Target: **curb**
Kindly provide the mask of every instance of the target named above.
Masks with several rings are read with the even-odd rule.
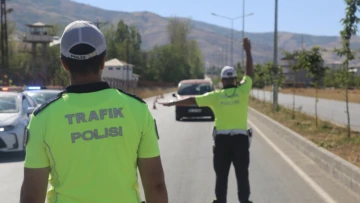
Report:
[[[330,152],[323,148],[318,146],[297,133],[286,127],[274,120],[254,109],[249,106],[249,113],[255,117],[264,124],[268,126],[280,137],[285,140],[316,163],[321,169],[327,173],[332,177],[344,185],[351,190],[359,194],[360,192],[360,168],[350,163],[338,156]]]

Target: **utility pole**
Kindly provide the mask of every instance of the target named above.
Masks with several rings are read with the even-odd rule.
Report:
[[[229,38],[228,34],[229,35],[228,33],[225,41],[226,42],[225,55],[225,66],[228,65],[228,36]]]
[[[273,69],[273,107],[272,109],[274,113],[277,109],[278,103],[278,89],[277,85],[278,73],[277,57],[278,47],[278,0],[275,0],[275,15],[274,34],[274,44]]]
[[[241,40],[245,39],[244,38],[245,32],[244,34],[245,26],[245,0],[243,0],[243,15],[242,22],[243,20],[242,25],[242,38]],[[241,53],[242,67],[244,70],[245,72],[246,68],[245,70],[244,55],[244,51],[242,47],[241,48]]]
[[[127,39],[127,54],[126,52],[127,56],[127,65],[125,71],[126,71],[125,76],[126,77],[125,80],[126,91],[129,91],[129,84],[128,86],[129,80],[129,70],[130,60],[129,45],[129,39]]]
[[[304,35],[302,33],[301,38],[302,51],[303,49],[304,51]]]
[[[231,19],[231,66],[233,67],[234,66],[233,59],[233,23],[234,19]]]
[[[1,40],[1,69],[7,71],[9,67],[8,66],[8,39],[7,20],[7,13],[6,4],[6,0],[1,0]]]

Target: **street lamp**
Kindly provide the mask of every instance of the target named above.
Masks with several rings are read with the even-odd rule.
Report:
[[[244,39],[245,31],[244,32],[245,28],[245,18],[242,18],[242,39]],[[244,58],[244,51],[242,47],[241,49],[241,57],[242,63],[242,67],[245,71]],[[245,0],[243,0],[243,10],[242,14],[245,15]]]
[[[211,15],[216,16],[218,17],[227,19],[231,21],[231,63],[232,67],[234,65],[233,62],[233,24],[234,20],[241,19],[241,18],[244,19],[244,18],[252,15],[255,13],[248,13],[250,14],[240,16],[233,18],[228,17],[216,14],[217,13],[211,13]]]

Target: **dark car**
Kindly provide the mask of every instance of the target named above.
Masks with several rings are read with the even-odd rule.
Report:
[[[198,79],[195,79],[191,80],[184,80],[179,82],[178,89],[177,93],[172,95],[178,99],[184,99],[193,96],[201,95],[214,90],[214,88],[211,80]],[[212,110],[208,107],[199,107],[195,106],[175,106],[176,110],[175,115],[177,121],[178,121],[185,117],[189,118],[198,117],[210,117],[211,120],[214,120],[214,115]]]

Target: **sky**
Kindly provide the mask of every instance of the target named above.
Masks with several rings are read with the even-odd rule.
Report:
[[[112,0],[74,0],[76,1],[105,9],[129,12],[148,11],[166,17],[176,16],[181,17],[188,17],[192,19],[218,25],[224,27],[231,27],[231,21],[227,19],[222,18],[211,15],[213,13],[231,18],[235,18],[243,15],[243,0],[130,0],[126,1]],[[330,36],[338,36],[342,26],[340,21],[345,15],[345,5],[344,0],[278,0],[278,30],[282,31],[306,34]],[[245,14],[253,13],[254,14],[245,18],[245,32],[273,32],[275,19],[275,0],[245,0]],[[242,30],[242,19],[234,20],[234,29],[238,30]]]

